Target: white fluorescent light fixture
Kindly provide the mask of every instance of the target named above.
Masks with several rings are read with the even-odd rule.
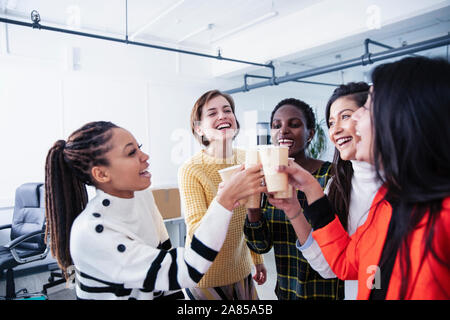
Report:
[[[213,43],[218,42],[218,41],[230,36],[234,34],[257,24],[261,22],[276,16],[279,13],[276,11],[272,11],[268,13],[245,24],[238,27],[229,31],[214,39],[210,42]]]
[[[181,5],[185,0],[180,0],[164,11],[152,20],[140,28],[129,37],[131,39],[129,40],[134,40],[136,37],[138,35],[144,31],[146,29],[171,12]]]
[[[177,41],[177,43],[180,43],[200,33],[205,31],[210,30],[214,27],[214,24],[209,24],[205,26],[200,28],[185,36]]]

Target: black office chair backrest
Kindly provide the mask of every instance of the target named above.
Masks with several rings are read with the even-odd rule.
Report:
[[[11,232],[11,241],[22,235],[35,231],[41,231],[45,229],[45,212],[44,183],[26,183],[16,188],[15,199],[15,204]],[[18,248],[32,250],[44,250],[46,246],[44,242],[44,236],[38,235],[23,242]]]

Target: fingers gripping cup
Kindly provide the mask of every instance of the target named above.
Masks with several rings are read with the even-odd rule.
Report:
[[[283,191],[275,192],[274,197],[274,198],[279,199],[285,199],[290,198],[293,196],[294,192],[294,188],[293,186],[288,184],[288,188],[287,191]],[[296,159],[292,158],[288,158],[288,166],[291,166],[291,163]]]
[[[222,181],[225,182],[229,180],[231,176],[241,168],[241,165],[236,165],[234,166],[228,167],[224,169],[222,169],[218,171],[220,176],[221,176]],[[247,199],[242,199],[238,201],[240,205],[244,205],[246,203]]]
[[[288,147],[268,145],[269,146],[260,146],[259,153],[263,168],[265,178],[265,182],[267,187],[268,192],[287,191],[288,189],[288,177],[287,173],[282,173],[277,171],[277,167],[281,165],[288,166]]]
[[[246,168],[256,165],[260,163],[258,148],[251,148],[246,150],[245,167]],[[249,196],[247,199],[246,206],[246,208],[250,209],[255,208],[259,208],[260,206],[261,195],[260,193]]]

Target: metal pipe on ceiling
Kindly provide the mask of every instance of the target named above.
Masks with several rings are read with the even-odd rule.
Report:
[[[0,17],[0,22],[16,25],[51,31],[92,38],[126,44],[139,46],[162,50],[197,56],[238,63],[246,64],[260,67],[264,67],[274,69],[272,63],[266,64],[259,63],[242,60],[223,57],[219,52],[217,56],[208,54],[162,46],[140,42],[128,40],[128,36],[124,39],[105,36],[89,33],[59,28],[48,26],[43,25],[38,22],[30,23]]]
[[[366,40],[365,38],[364,44],[365,48],[365,52],[366,54],[370,53],[369,50],[369,44],[378,45],[376,46],[382,47],[386,49],[394,49],[394,47],[381,43],[377,41],[375,41],[371,39],[367,38]],[[411,56],[418,56],[420,55],[411,54]]]
[[[278,84],[328,73],[354,67],[368,65],[380,61],[414,53],[443,46],[446,46],[450,44],[450,35],[439,37],[409,45],[398,48],[388,49],[388,50],[376,53],[367,53],[359,57],[336,63],[296,73],[276,78],[260,82],[228,90],[224,90],[223,92],[230,94],[248,91],[254,89],[273,85],[274,82]]]
[[[364,43],[365,47],[365,52],[368,53],[369,53],[369,44],[373,44],[386,49],[394,49],[394,47],[381,43],[377,41],[372,40],[368,38],[369,39],[365,39]]]
[[[325,83],[326,82],[309,81],[301,80],[295,79],[297,80],[292,80],[292,82],[304,83],[309,84],[321,85],[328,86],[337,87],[341,84]],[[250,74],[245,74],[244,77],[244,83],[247,83],[247,79],[249,78],[266,79],[271,79],[271,77],[267,76],[254,75]]]

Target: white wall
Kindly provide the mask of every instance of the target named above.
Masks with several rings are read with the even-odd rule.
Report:
[[[227,80],[213,80],[211,73],[211,60],[155,50],[49,32],[2,25],[0,31],[0,133],[3,152],[0,161],[0,207],[12,206],[15,188],[26,182],[44,180],[45,157],[49,148],[57,139],[66,139],[70,133],[88,121],[103,120],[112,121],[132,132],[150,155],[150,166],[155,186],[173,185],[177,183],[177,170],[180,164],[201,148],[192,136],[189,125],[189,115],[194,102],[205,91],[215,88],[224,89],[238,84]],[[235,144],[244,147],[252,144],[251,139],[256,139],[254,129],[255,121],[268,121],[272,109],[282,98],[293,97],[305,100],[321,113],[320,109],[323,105],[322,90],[316,86],[287,84],[235,95],[237,116],[242,128]],[[70,54],[77,47],[79,58],[74,69]],[[256,111],[253,116],[247,111]]]
[[[196,150],[189,129],[189,113],[196,99],[205,91],[215,88],[216,82],[210,80],[210,60],[189,56],[178,56],[173,53],[115,43],[17,27],[1,24],[0,29],[0,135],[2,154],[0,161],[0,207],[13,206],[15,188],[24,182],[44,181],[44,170],[46,154],[54,142],[59,139],[67,139],[68,135],[86,122],[98,120],[109,120],[129,130],[143,146],[143,150],[149,153],[154,185],[176,184],[177,167]],[[74,47],[79,48],[79,58],[76,70],[72,68],[69,52]]]

